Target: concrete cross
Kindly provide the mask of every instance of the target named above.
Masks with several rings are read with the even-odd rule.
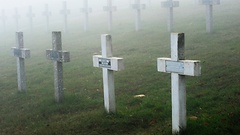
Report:
[[[135,4],[132,4],[132,7],[135,11],[136,9],[135,14],[135,30],[138,31],[139,31],[140,28],[141,30],[141,23],[140,25],[141,19],[141,10],[146,8],[146,5],[144,4],[140,4],[140,0],[135,0]]]
[[[202,5],[206,5],[206,31],[207,33],[211,33],[213,28],[213,5],[218,5],[220,4],[220,0],[199,0],[200,4]]]
[[[46,31],[49,32],[49,17],[51,16],[51,12],[49,11],[48,4],[45,4],[45,11],[43,13],[44,16],[46,16],[46,25],[47,23],[46,27]]]
[[[19,9],[15,8],[15,13],[13,17],[15,18],[16,27],[16,31],[19,31],[19,21],[20,15],[18,14],[18,10]]]
[[[81,10],[84,14],[85,15],[84,20],[84,30],[85,32],[88,31],[88,16],[90,12],[91,14],[92,10],[92,9],[88,7],[88,0],[84,0],[83,3],[84,6]]]
[[[171,36],[171,58],[158,58],[157,63],[158,68],[157,66],[159,72],[164,72],[171,73],[171,78],[172,84],[171,82],[172,87],[171,91],[172,99],[172,131],[174,134],[186,129],[186,99],[185,80],[185,76],[200,76],[201,74],[201,70],[200,61],[196,60],[183,60],[185,59],[184,52],[184,33],[172,33]]]
[[[21,32],[16,32],[16,46],[18,47],[12,47],[11,49],[13,53],[14,56],[17,57],[17,67],[18,89],[21,92],[25,92],[26,90],[26,84],[25,67],[25,60],[26,58],[30,58],[30,50],[26,48],[24,48],[23,35],[23,33]]]
[[[6,21],[7,17],[5,15],[5,11],[3,9],[0,17],[2,21],[3,27],[3,32],[6,32]]]
[[[119,71],[124,69],[123,58],[113,57],[112,50],[112,42],[111,35],[110,35],[104,34],[106,35],[101,35],[101,41],[102,55],[94,55],[93,58],[93,66],[102,68],[103,73],[103,77],[104,95],[104,102],[105,108],[108,113],[114,113],[116,112],[115,101],[115,95],[114,80],[113,71]]]
[[[29,13],[28,11],[27,16],[29,19],[31,32],[33,29],[33,23],[32,20],[33,22],[33,17],[35,17],[35,14],[32,13],[32,6],[29,6]]]
[[[108,31],[112,31],[112,12],[116,11],[116,6],[112,6],[112,0],[108,0],[108,2],[107,6],[105,6],[104,5],[103,10],[108,12]]]
[[[68,30],[68,20],[67,22],[68,19],[67,18],[70,13],[70,10],[67,9],[67,5],[66,1],[63,1],[63,8],[60,12],[62,15],[63,13],[64,19],[64,31],[67,32]]]
[[[171,32],[173,31],[173,8],[175,7],[179,7],[179,1],[178,1],[169,0],[165,1],[161,3],[162,7],[167,8],[168,8],[168,16],[167,14],[168,18],[168,31]]]
[[[52,45],[53,49],[46,50],[46,53],[47,59],[52,60],[54,64],[54,80],[55,94],[55,98],[56,102],[62,102],[64,98],[64,94],[63,79],[63,62],[70,62],[70,53],[66,51],[62,51],[62,47],[61,32],[53,32],[52,35]]]

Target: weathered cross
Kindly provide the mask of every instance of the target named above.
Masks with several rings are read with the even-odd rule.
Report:
[[[88,16],[90,12],[91,14],[92,10],[92,9],[88,7],[88,0],[84,0],[83,3],[84,7],[80,10],[84,13],[85,16],[84,21],[84,31],[86,32],[88,29]]]
[[[63,8],[60,12],[62,15],[63,13],[64,19],[64,31],[67,32],[68,30],[68,21],[67,23],[68,18],[67,20],[68,14],[70,14],[70,10],[67,9],[67,5],[66,1],[63,1]]]
[[[161,3],[162,5],[162,7],[167,8],[168,8],[168,16],[167,14],[168,18],[168,31],[171,32],[173,31],[173,8],[175,7],[179,7],[179,1],[168,0],[166,1],[165,1]]]
[[[2,21],[4,31],[3,29],[3,31],[6,32],[6,21],[7,17],[5,15],[5,11],[3,9],[0,17]]]
[[[33,19],[32,21],[33,17],[35,17],[35,14],[32,13],[32,6],[29,6],[29,13],[28,11],[27,16],[29,19],[31,32],[33,29],[33,21],[32,23]]]
[[[18,10],[19,9],[15,8],[15,15],[14,15],[16,26],[16,31],[20,30],[19,29],[19,21],[20,15],[18,14]]]
[[[135,0],[135,4],[132,4],[132,7],[135,11],[136,9],[135,14],[135,29],[137,32],[140,28],[141,30],[141,24],[140,26],[141,18],[141,10],[146,8],[146,5],[144,4],[140,4],[140,0]]]
[[[112,12],[116,11],[116,6],[112,6],[112,0],[108,0],[108,5],[103,7],[103,10],[108,12],[108,30],[111,31],[112,29]]]
[[[103,78],[104,94],[104,102],[105,108],[108,113],[114,113],[116,112],[115,101],[115,95],[114,80],[113,71],[119,71],[124,69],[123,58],[113,57],[112,50],[112,42],[111,35],[104,34],[106,35],[101,35],[101,41],[102,55],[94,55],[93,58],[93,66],[103,68],[102,70],[103,74]]]
[[[30,58],[30,50],[26,48],[24,48],[23,35],[23,33],[21,32],[16,32],[16,46],[18,47],[12,47],[11,49],[13,53],[14,56],[17,57],[17,67],[18,89],[21,92],[25,92],[26,90],[26,84],[25,67],[25,60],[26,58]]]
[[[45,4],[45,11],[43,13],[44,16],[46,16],[46,23],[47,23],[46,27],[46,31],[49,32],[49,17],[51,16],[51,12],[49,11],[48,4]]]
[[[201,70],[200,61],[196,60],[183,60],[185,59],[184,52],[184,33],[172,33],[171,36],[171,58],[158,58],[157,63],[158,68],[157,66],[159,72],[164,72],[171,73],[171,77],[172,81],[171,85],[172,85],[171,93],[172,97],[172,129],[173,133],[178,133],[182,130],[186,129],[186,99],[185,80],[185,76],[200,76],[201,74]]]
[[[47,59],[52,60],[53,60],[54,66],[54,80],[55,94],[55,98],[56,102],[62,102],[64,98],[64,94],[63,79],[63,62],[70,62],[70,53],[66,51],[62,51],[62,47],[61,32],[53,32],[52,35],[52,45],[53,49],[46,50],[46,53]]]
[[[206,5],[206,31],[207,33],[211,33],[213,28],[212,29],[213,25],[213,5],[218,5],[220,4],[220,0],[199,0],[200,4],[205,5]]]

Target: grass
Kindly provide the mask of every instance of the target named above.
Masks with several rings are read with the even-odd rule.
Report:
[[[64,63],[64,75],[65,99],[63,103],[59,104],[54,102],[53,83],[53,66],[51,61],[46,60],[45,50],[51,48],[51,34],[47,34],[39,28],[36,33],[32,34],[27,31],[24,32],[25,46],[31,49],[31,58],[26,61],[27,93],[20,93],[17,91],[16,68],[16,60],[10,54],[10,48],[15,45],[14,34],[10,32],[0,38],[0,58],[1,56],[0,75],[0,134],[4,135],[13,134],[40,134],[52,135],[67,134],[105,135],[120,134],[137,134],[141,135],[156,134],[171,135],[171,110],[170,75],[165,73],[158,73],[156,67],[156,59],[159,57],[170,57],[170,49],[169,34],[166,30],[165,11],[153,7],[143,13],[143,30],[135,33],[130,11],[119,11],[115,13],[114,30],[111,34],[113,38],[113,46],[114,56],[124,57],[126,70],[115,73],[115,78],[117,109],[117,114],[106,114],[103,105],[102,75],[101,70],[92,66],[92,55],[95,53],[100,54],[100,34],[107,33],[105,20],[98,20],[106,14],[104,14],[92,19],[90,26],[92,26],[89,32],[75,31],[74,29],[79,27],[79,22],[72,22],[69,33],[63,33],[63,49],[71,52],[71,63]],[[224,135],[239,134],[240,130],[240,109],[239,105],[240,97],[240,68],[238,63],[240,62],[240,33],[239,35],[240,25],[238,16],[239,4],[233,4],[240,2],[236,1],[214,7],[214,31],[211,35],[205,33],[204,7],[200,6],[196,6],[194,12],[188,5],[185,9],[179,8],[175,10],[175,30],[185,33],[186,42],[186,59],[196,59],[201,60],[202,68],[202,76],[198,77],[186,77],[187,97],[187,129],[184,134],[191,135],[214,135],[212,134]],[[146,94],[145,98],[132,98],[137,94]]]

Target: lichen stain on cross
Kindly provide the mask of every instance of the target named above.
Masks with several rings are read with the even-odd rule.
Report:
[[[200,61],[196,60],[183,60],[185,59],[184,52],[184,33],[172,33],[171,36],[171,58],[158,58],[157,61],[157,67],[159,72],[164,72],[171,73],[171,81],[172,89],[171,87],[172,103],[172,132],[174,133],[178,133],[186,129],[186,97],[185,80],[185,76],[200,76],[201,74],[201,68]]]

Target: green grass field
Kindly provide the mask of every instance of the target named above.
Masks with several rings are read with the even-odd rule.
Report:
[[[114,31],[110,33],[112,35],[114,56],[124,57],[125,71],[115,72],[115,85],[117,108],[117,114],[106,114],[103,106],[102,69],[92,67],[92,54],[101,54],[100,35],[106,33],[107,26],[104,13],[90,19],[90,32],[83,33],[82,23],[75,20],[70,21],[69,33],[62,33],[63,49],[71,52],[71,62],[64,64],[64,76],[65,98],[64,102],[59,104],[54,102],[53,71],[53,62],[46,59],[45,50],[51,48],[51,33],[45,34],[43,28],[36,28],[34,34],[24,30],[25,47],[31,49],[31,58],[26,60],[27,93],[18,93],[17,86],[16,59],[11,54],[10,48],[15,46],[15,36],[13,31],[0,36],[0,56],[1,60],[0,67],[0,135],[59,135],[63,134],[73,135],[77,134],[86,135],[111,135],[115,134],[146,135],[171,135],[171,87],[170,74],[157,72],[156,61],[158,57],[170,57],[170,35],[167,31],[165,10],[155,5],[142,13],[142,31],[134,32],[134,25],[133,14],[131,10],[114,12]],[[202,67],[202,75],[198,77],[186,77],[187,101],[187,135],[238,135],[240,131],[240,48],[240,24],[239,9],[240,1],[233,0],[214,7],[214,32],[210,34],[205,33],[205,7],[196,5],[192,7],[186,5],[175,9],[174,24],[175,32],[185,32],[185,51],[186,59],[200,60]],[[138,94],[145,94],[145,98],[133,98]],[[55,30],[62,25],[60,23],[51,27]]]

